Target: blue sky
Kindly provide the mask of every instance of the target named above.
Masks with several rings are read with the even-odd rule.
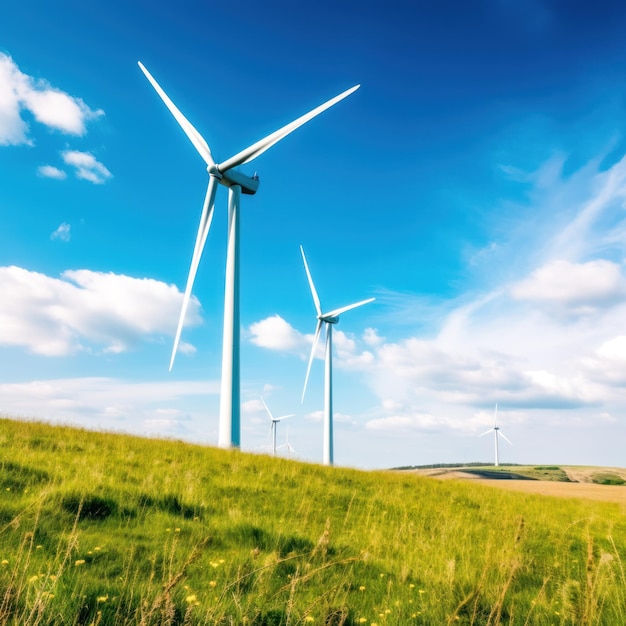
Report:
[[[622,465],[626,424],[626,106],[626,7],[617,2],[482,1],[419,3],[241,1],[237,6],[208,2],[93,4],[29,0],[4,3],[0,16],[0,414],[217,444],[227,193],[219,188],[215,216],[200,268],[179,356],[170,374],[168,363],[206,185],[205,166],[136,65],[140,59],[208,142],[218,162],[356,83],[362,88],[241,169],[261,176],[257,195],[243,197],[241,230],[242,450],[262,452],[269,447],[269,424],[260,396],[276,414],[297,413],[289,422],[289,439],[300,459],[319,462],[322,454],[323,365],[315,359],[304,404],[299,403],[316,319],[298,247],[304,245],[324,309],[375,296],[376,302],[345,314],[335,332],[335,463],[366,468],[492,459],[492,439],[477,437],[491,425],[496,401],[501,428],[515,445],[501,449],[502,462]],[[287,423],[279,425],[279,443],[287,435]]]

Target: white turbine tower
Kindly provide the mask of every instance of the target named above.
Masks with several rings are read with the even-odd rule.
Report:
[[[511,445],[513,445],[508,439],[501,431],[497,424],[497,402],[495,406],[494,421],[494,427],[481,434],[480,436],[484,436],[488,434],[493,431],[494,433],[495,457],[495,467],[499,466],[499,456],[498,437],[500,436]]]
[[[269,408],[261,396],[261,400],[270,418],[271,422],[270,431],[272,438],[273,446],[272,444],[273,456],[276,456],[277,447],[276,444],[276,436],[277,424],[281,421],[289,418],[294,416],[294,414],[291,414],[275,418],[272,414]]]
[[[326,325],[325,370],[324,430],[323,447],[323,464],[332,466],[334,457],[333,450],[333,418],[332,395],[332,326],[339,322],[339,316],[345,312],[376,300],[371,298],[333,310],[327,313],[322,312],[320,301],[311,276],[304,251],[302,246],[300,246],[303,261],[314,302],[317,314],[317,323],[302,395],[302,402],[305,395],[312,363],[317,347],[322,326]]]
[[[176,354],[195,277],[212,219],[216,190],[220,182],[229,189],[228,214],[228,239],[225,288],[221,391],[218,446],[227,448],[240,445],[240,404],[239,357],[240,335],[239,310],[239,214],[241,193],[252,195],[257,191],[259,183],[257,176],[250,177],[234,169],[251,161],[298,128],[358,89],[359,85],[354,86],[219,164],[215,162],[207,142],[183,115],[140,61],[139,66],[205,162],[209,176],[209,180],[189,272],[180,316],[170,362],[170,372]]]

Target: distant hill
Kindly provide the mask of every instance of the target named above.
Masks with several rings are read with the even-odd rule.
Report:
[[[439,464],[394,468],[398,470],[418,472],[430,476],[437,476],[452,471],[458,474],[462,473],[483,478],[529,480],[587,483],[607,485],[626,485],[626,469],[613,467],[573,466],[558,466],[552,465],[530,466],[518,464],[503,464],[497,467],[488,464],[475,462],[466,464]]]

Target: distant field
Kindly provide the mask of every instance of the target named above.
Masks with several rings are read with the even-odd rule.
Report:
[[[626,504],[626,485],[616,484],[622,481],[626,482],[626,469],[611,467],[547,466],[518,466],[494,468],[493,466],[479,467],[432,468],[421,470],[408,470],[419,474],[440,479],[470,480],[475,483],[517,492],[571,498],[584,498],[594,500]],[[490,475],[495,472],[502,473],[502,478],[487,478],[482,474],[486,473]],[[531,479],[508,479],[511,474],[524,476]]]

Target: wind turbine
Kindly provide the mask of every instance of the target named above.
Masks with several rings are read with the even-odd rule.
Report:
[[[262,396],[261,400],[270,418],[271,422],[270,431],[272,436],[273,444],[273,456],[276,456],[277,447],[276,444],[276,434],[277,424],[281,421],[289,418],[294,416],[294,414],[291,414],[275,418],[270,411]]]
[[[499,458],[498,437],[500,436],[511,445],[513,445],[507,437],[502,433],[500,429],[497,425],[497,402],[495,406],[494,421],[494,427],[481,434],[480,436],[484,436],[488,434],[493,431],[494,433],[495,457],[495,467],[499,466]]]
[[[352,87],[226,160],[221,163],[215,162],[207,142],[184,116],[155,80],[142,63],[138,62],[140,68],[201,156],[206,164],[209,180],[194,248],[178,325],[169,366],[170,372],[174,362],[195,277],[211,223],[217,187],[220,183],[229,189],[228,209],[228,239],[226,268],[220,409],[218,446],[227,448],[240,446],[240,373],[239,360],[240,334],[239,311],[239,219],[241,193],[252,195],[257,191],[259,183],[258,176],[249,177],[234,168],[251,161],[298,128],[358,89],[360,85]]]
[[[288,451],[288,457],[290,460],[292,453],[295,453],[295,450],[289,441],[289,426],[287,426],[286,440],[285,443],[278,446],[277,450],[281,449],[286,447]]]
[[[301,253],[317,314],[317,324],[307,370],[302,396],[303,403],[312,363],[317,347],[322,326],[326,325],[325,368],[324,431],[323,446],[323,464],[328,465],[333,465],[333,419],[332,396],[332,326],[339,322],[339,316],[345,312],[376,300],[371,298],[333,310],[327,313],[322,312],[320,301],[312,279],[303,248],[300,246]]]

